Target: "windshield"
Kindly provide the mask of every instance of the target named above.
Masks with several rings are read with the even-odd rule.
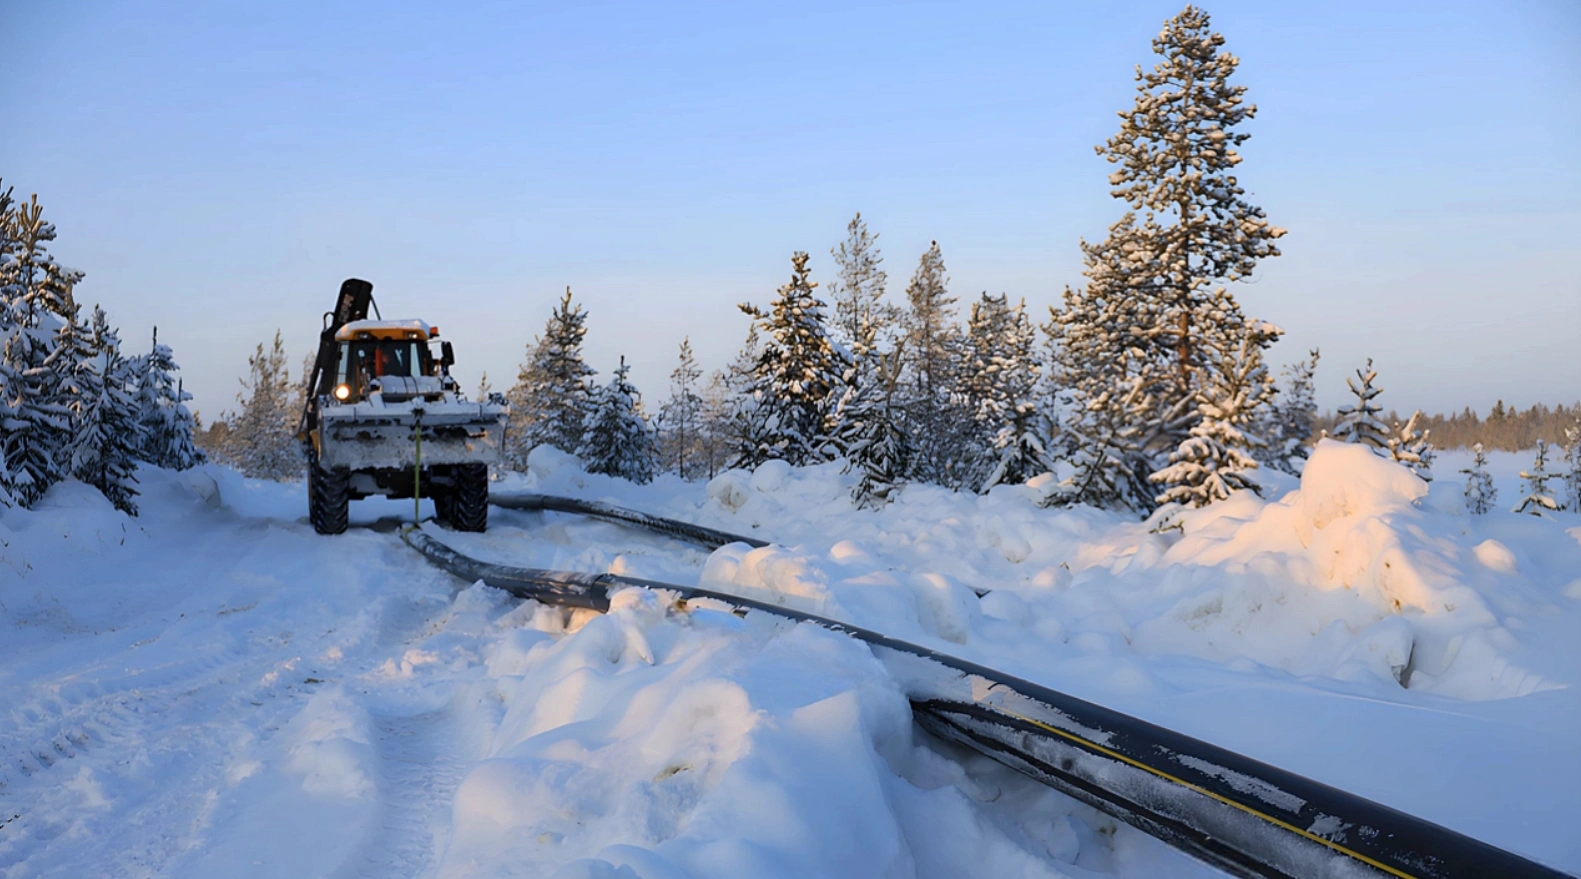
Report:
[[[365,397],[368,380],[379,376],[424,376],[433,374],[432,360],[427,344],[413,340],[364,340],[342,343],[337,382],[349,386],[354,397]]]

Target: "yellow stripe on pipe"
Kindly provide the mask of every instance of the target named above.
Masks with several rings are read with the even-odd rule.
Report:
[[[1048,724],[996,706],[984,706],[1096,751],[1133,767],[1147,772],[1246,813],[1401,879],[1419,879],[1419,877],[1390,866],[1241,803],[1164,772],[1152,766]]]

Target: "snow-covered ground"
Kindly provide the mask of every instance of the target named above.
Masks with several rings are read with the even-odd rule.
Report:
[[[942,750],[913,727],[901,691],[863,645],[820,629],[701,610],[676,616],[636,589],[618,594],[610,615],[567,614],[457,582],[425,565],[395,534],[411,502],[358,501],[350,534],[320,538],[306,522],[302,486],[260,483],[211,466],[184,473],[143,470],[142,518],[129,520],[79,483],[57,485],[37,510],[0,513],[0,875],[644,877],[781,876],[1216,876],[1150,838],[977,756]],[[1304,478],[1187,516],[1166,534],[1110,513],[1038,509],[1040,486],[1004,487],[983,498],[912,486],[882,512],[853,511],[837,466],[728,473],[706,485],[665,478],[645,487],[588,475],[550,452],[504,486],[599,499],[776,541],[764,550],[731,545],[711,554],[675,541],[577,517],[496,510],[488,534],[441,536],[470,555],[529,566],[618,573],[737,591],[859,623],[1085,697],[1422,816],[1571,872],[1581,872],[1581,516],[1464,515],[1456,454],[1441,455],[1431,487],[1358,448],[1324,447]],[[1494,456],[1501,511],[1520,499],[1514,473],[1530,461]]]

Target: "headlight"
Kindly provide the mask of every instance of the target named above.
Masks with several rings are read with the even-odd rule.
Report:
[[[348,384],[340,384],[334,388],[333,394],[336,399],[340,401],[345,401],[351,396],[351,390]]]

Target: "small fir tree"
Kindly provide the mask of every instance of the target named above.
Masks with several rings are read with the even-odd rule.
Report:
[[[1286,367],[1283,372],[1285,381],[1274,403],[1267,408],[1258,431],[1267,444],[1259,458],[1261,464],[1298,476],[1311,450],[1308,443],[1312,435],[1316,411],[1314,377],[1319,358],[1319,350],[1311,349],[1308,358]]]
[[[661,408],[659,418],[660,445],[665,469],[678,474],[684,479],[692,479],[706,470],[702,440],[704,400],[697,394],[697,383],[702,374],[695,361],[688,338],[681,343],[678,367],[671,373],[671,397]]]
[[[1138,376],[1116,390],[1102,389],[1091,399],[1079,400],[1079,408],[1063,431],[1064,456],[1073,467],[1073,472],[1045,501],[1046,505],[1085,505],[1106,509],[1150,512],[1153,508],[1155,491],[1149,480],[1154,465],[1145,447],[1149,438],[1144,426],[1158,405],[1149,392],[1146,376]]]
[[[261,343],[248,361],[249,372],[237,397],[241,410],[228,416],[223,459],[249,477],[283,481],[300,477],[302,465],[302,453],[294,435],[300,413],[299,384],[292,381],[281,334],[277,331],[269,350]]]
[[[586,334],[587,311],[574,303],[569,286],[546,325],[544,333],[529,347],[526,361],[520,369],[517,383],[507,395],[511,408],[506,454],[507,467],[525,471],[529,452],[538,445],[548,445],[573,454],[581,445],[591,398],[591,378],[596,372],[583,361],[581,346]]]
[[[1388,441],[1387,446],[1391,459],[1405,466],[1426,482],[1432,482],[1431,463],[1435,456],[1433,447],[1428,438],[1430,431],[1418,430],[1418,424],[1422,413],[1417,409],[1404,425],[1396,424],[1394,435]]]
[[[1568,497],[1568,509],[1581,514],[1581,419],[1576,424],[1565,429],[1565,443],[1563,448],[1564,480]]]
[[[810,280],[806,253],[798,251],[793,256],[792,280],[780,288],[767,313],[748,303],[739,307],[755,321],[764,340],[752,371],[754,404],[748,414],[748,436],[756,448],[754,455],[761,461],[778,457],[796,466],[823,460],[821,439],[827,435],[835,396],[849,359],[831,343],[824,323],[824,303],[813,294],[817,284]]]
[[[1487,459],[1481,442],[1473,445],[1474,458],[1471,467],[1460,471],[1467,476],[1464,489],[1466,508],[1471,514],[1480,515],[1488,513],[1496,503],[1497,491],[1491,475],[1487,472]]]
[[[1560,505],[1556,498],[1553,484],[1557,479],[1557,475],[1548,471],[1548,443],[1540,438],[1537,442],[1536,456],[1532,469],[1519,474],[1525,482],[1526,495],[1514,509],[1515,513],[1527,513],[1540,516],[1546,513],[1559,511]]]
[[[618,368],[608,384],[595,391],[582,433],[584,440],[577,453],[588,473],[609,475],[643,485],[652,481],[657,465],[657,451],[652,430],[641,412],[640,394],[627,378],[629,368],[622,357]]]
[[[118,509],[134,517],[139,512],[135,503],[136,461],[143,448],[145,429],[133,390],[131,365],[119,352],[119,340],[101,308],[95,307],[91,327],[86,334],[74,329],[56,350],[73,364],[69,382],[73,392],[73,436],[66,450],[66,467],[74,477],[98,489]]]
[[[857,472],[860,478],[852,490],[852,497],[858,509],[877,509],[889,503],[898,488],[912,479],[915,467],[914,448],[901,422],[894,399],[899,377],[901,357],[898,349],[885,355],[873,350],[857,360],[859,372],[852,384],[854,393],[844,401],[841,424],[846,426],[848,432],[843,439],[846,461],[845,472]]]
[[[1356,378],[1347,378],[1347,385],[1356,399],[1355,403],[1338,409],[1339,421],[1330,435],[1333,439],[1344,442],[1365,444],[1375,449],[1382,449],[1387,446],[1388,432],[1380,418],[1381,409],[1374,401],[1383,389],[1373,386],[1377,376],[1370,357],[1364,369],[1357,369]]]
[[[138,454],[139,459],[166,469],[182,470],[203,462],[204,456],[194,445],[193,436],[195,421],[184,403],[191,399],[173,373],[179,369],[168,346],[158,343],[157,326],[154,330],[152,348],[148,354],[131,359],[128,367],[133,377],[133,386],[143,438]]]
[[[1249,333],[1236,355],[1222,364],[1212,385],[1197,394],[1199,420],[1169,458],[1169,465],[1150,475],[1151,481],[1166,488],[1155,499],[1160,504],[1178,503],[1197,508],[1228,498],[1234,490],[1248,490],[1260,495],[1262,489],[1251,472],[1259,466],[1252,453],[1264,443],[1245,429],[1253,422],[1257,409],[1270,394],[1271,382],[1261,360],[1262,344]]]

